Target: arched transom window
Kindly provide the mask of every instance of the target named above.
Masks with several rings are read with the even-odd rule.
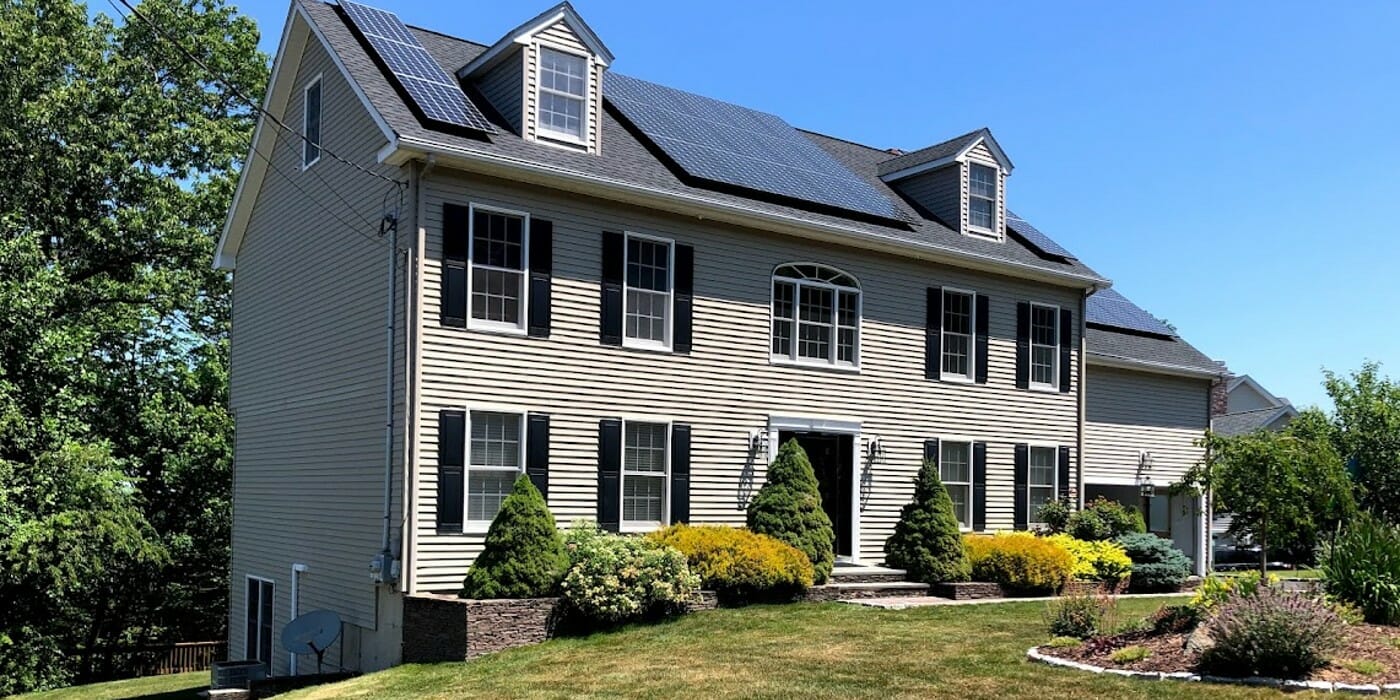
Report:
[[[772,296],[772,355],[775,360],[852,367],[857,366],[859,357],[860,293],[859,285],[855,278],[832,267],[809,263],[794,263],[779,266],[774,270]]]

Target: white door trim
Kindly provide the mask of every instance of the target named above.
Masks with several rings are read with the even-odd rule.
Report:
[[[861,454],[861,422],[845,417],[816,417],[770,416],[768,423],[768,454],[770,458],[776,457],[779,446],[779,431],[798,431],[852,435],[851,475],[850,531],[851,543],[851,555],[837,557],[838,561],[856,564],[860,563],[860,472],[862,463]]]

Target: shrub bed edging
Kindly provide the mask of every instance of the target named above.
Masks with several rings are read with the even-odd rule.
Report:
[[[1328,681],[1303,681],[1256,677],[1239,678],[1202,675],[1189,672],[1155,672],[1114,669],[1069,660],[1042,653],[1039,647],[1031,647],[1027,652],[1027,658],[1034,662],[1093,673],[1118,675],[1143,680],[1166,680],[1277,688],[1292,691],[1316,690],[1322,692],[1344,692],[1360,694],[1400,693],[1400,683],[1380,685],[1372,684],[1352,684]]]

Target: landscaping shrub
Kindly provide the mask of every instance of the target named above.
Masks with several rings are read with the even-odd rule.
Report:
[[[1360,608],[1368,622],[1390,625],[1400,624],[1400,529],[1385,523],[1368,514],[1360,514],[1324,549],[1321,559],[1325,591],[1338,601],[1352,604]]]
[[[561,594],[571,610],[591,620],[604,623],[615,623],[633,619],[679,612],[684,604],[692,600],[699,586],[699,578],[688,569],[685,556],[675,549],[638,537],[618,535],[601,531],[595,524],[587,523],[571,529],[565,537],[565,548],[571,562],[560,586]]]
[[[1036,513],[1036,521],[1042,523],[1050,534],[1059,534],[1065,532],[1070,518],[1074,512],[1073,508],[1068,500],[1063,498],[1050,501],[1044,504]]]
[[[1195,629],[1205,617],[1204,611],[1190,604],[1182,605],[1175,605],[1164,605],[1147,618],[1146,626],[1152,633],[1157,635],[1188,632]]]
[[[1053,637],[1068,637],[1083,640],[1105,633],[1113,627],[1117,605],[1116,600],[1110,596],[1070,594],[1048,603],[1045,616],[1049,632]]]
[[[834,533],[831,521],[823,509],[813,468],[805,452],[793,438],[780,447],[777,456],[768,469],[765,483],[748,506],[747,523],[750,531],[774,537],[795,547],[806,555],[813,565],[815,583],[826,583],[834,563]]]
[[[1276,586],[1279,582],[1278,577],[1272,574],[1265,578],[1257,571],[1249,571],[1236,576],[1221,576],[1212,574],[1204,579],[1188,605],[1204,613],[1212,610],[1234,596],[1254,596],[1262,586]]]
[[[1304,677],[1327,663],[1331,654],[1341,647],[1344,623],[1326,604],[1313,598],[1265,587],[1252,596],[1234,596],[1220,606],[1218,613],[1206,625],[1214,644],[1202,654],[1200,662],[1203,672],[1231,676],[1260,676],[1293,679]]]
[[[1133,563],[1129,589],[1134,592],[1176,591],[1190,574],[1190,560],[1172,545],[1170,541],[1152,534],[1144,533],[1134,533],[1121,536],[1116,541],[1124,550]]]
[[[1015,591],[1055,591],[1061,589],[1071,580],[1074,567],[1074,558],[1063,546],[1028,532],[1012,532],[993,535],[968,535],[964,537],[965,547],[971,563],[973,580],[994,582]]]
[[[679,524],[649,534],[646,539],[675,549],[683,554],[692,573],[698,576],[702,587],[713,590],[727,602],[739,602],[791,598],[813,584],[813,568],[808,558],[794,547],[769,536],[757,534],[744,529],[718,525],[695,526]]]
[[[1073,577],[1077,580],[1095,581],[1116,584],[1127,578],[1131,571],[1132,563],[1122,547],[1111,541],[1087,541],[1078,539],[1065,534],[1056,534],[1048,537],[1049,541],[1056,543],[1065,548],[1074,559]]]
[[[1127,534],[1147,532],[1141,512],[1101,496],[1086,504],[1083,509],[1072,514],[1068,519],[1065,530],[1069,534],[1078,539],[1092,541],[1115,539]]]
[[[568,562],[562,538],[545,500],[525,474],[517,478],[511,492],[503,502],[486,535],[484,548],[467,573],[461,593],[462,597],[478,599],[543,597],[553,594]]]
[[[1145,659],[1151,655],[1151,651],[1140,645],[1130,645],[1113,652],[1110,656],[1110,660],[1118,664],[1125,664],[1134,663]]]
[[[937,464],[926,460],[915,481],[913,500],[904,506],[893,534],[885,543],[886,562],[889,566],[904,569],[911,580],[927,583],[966,581],[971,578],[971,566],[966,554],[951,500],[939,477]]]

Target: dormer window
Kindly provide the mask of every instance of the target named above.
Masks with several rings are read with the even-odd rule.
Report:
[[[541,46],[540,58],[538,127],[543,135],[581,142],[585,140],[585,105],[587,97],[587,80],[588,60],[584,57]]]
[[[999,176],[996,168],[977,163],[969,163],[969,228],[994,235],[997,216],[997,191]]]

